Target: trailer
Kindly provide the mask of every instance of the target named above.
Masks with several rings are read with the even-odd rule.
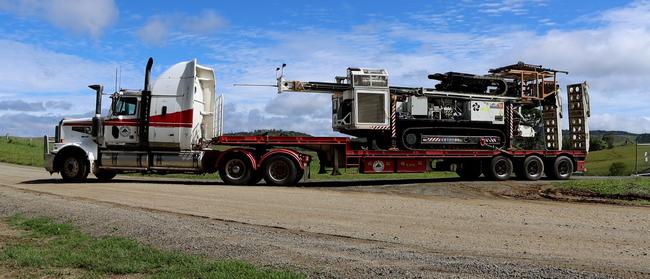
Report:
[[[330,167],[334,176],[343,168],[354,168],[363,174],[386,173],[410,173],[442,170],[455,171],[462,179],[472,180],[484,175],[487,179],[506,180],[515,175],[520,179],[537,180],[545,176],[551,179],[569,179],[573,172],[584,172],[589,140],[587,121],[589,116],[588,85],[584,83],[567,86],[569,105],[569,148],[563,150],[561,132],[562,104],[556,79],[558,71],[521,63],[491,70],[491,74],[482,76],[451,72],[429,76],[442,82],[434,88],[389,87],[387,71],[350,67],[347,77],[336,77],[336,83],[288,81],[284,79],[284,65],[278,69],[277,84],[279,94],[286,91],[332,94],[332,128],[351,137],[223,136],[223,101],[217,95],[214,71],[193,61],[178,63],[166,71],[154,82],[150,83],[150,73],[153,61],[150,57],[145,72],[145,82],[142,90],[121,89],[111,94],[112,104],[107,115],[101,116],[102,85],[89,86],[96,92],[95,117],[87,119],[63,119],[55,129],[54,140],[45,136],[45,168],[51,173],[59,172],[64,182],[84,182],[91,172],[100,180],[109,180],[119,173],[217,173],[225,183],[236,185],[258,184],[263,178],[268,185],[294,185],[304,178],[308,178],[312,159],[305,150],[316,152],[322,169]],[[522,148],[523,144],[536,148]]]

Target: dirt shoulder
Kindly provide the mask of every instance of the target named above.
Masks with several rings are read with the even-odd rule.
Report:
[[[119,180],[113,183],[61,184],[49,179],[41,170],[9,167],[0,164],[0,194],[3,201],[2,214],[23,213],[48,216],[72,221],[91,233],[129,236],[160,247],[205,255],[216,258],[231,258],[247,260],[258,264],[294,268],[306,271],[316,277],[495,277],[500,278],[523,277],[636,277],[641,278],[650,276],[647,233],[650,229],[649,208],[552,202],[541,200],[523,200],[502,194],[519,185],[517,181],[492,184],[482,182],[434,181],[419,181],[415,184],[375,183],[385,185],[372,185],[366,182],[356,186],[338,182],[333,185],[309,184],[299,188],[253,187],[237,187],[200,182],[169,180]],[[476,187],[495,191],[474,191]]]

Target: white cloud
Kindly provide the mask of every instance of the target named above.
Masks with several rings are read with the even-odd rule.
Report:
[[[102,83],[108,86],[113,83],[115,69],[118,63],[114,62],[100,62],[82,58],[78,56],[51,51],[29,44],[5,40],[0,40],[0,49],[4,49],[0,54],[0,92],[24,93],[61,92],[86,92],[88,84]],[[135,73],[131,65],[123,64],[123,75],[127,85],[134,84],[133,79],[142,75]]]
[[[214,33],[226,27],[227,23],[225,19],[217,14],[214,10],[207,9],[197,14],[190,14],[180,13],[165,15],[156,15],[149,18],[143,27],[138,29],[136,33],[137,37],[143,41],[150,44],[158,44],[163,43],[173,36],[181,38],[191,35],[206,35]]]
[[[164,42],[168,35],[169,30],[165,22],[158,18],[152,18],[141,28],[136,32],[139,38],[146,43],[151,44],[158,44]]]
[[[227,24],[225,19],[217,14],[214,10],[204,10],[197,15],[183,15],[184,19],[182,24],[184,29],[191,32],[199,34],[208,34],[213,33],[225,27]]]
[[[511,13],[516,15],[520,15],[527,14],[530,8],[537,6],[541,6],[545,4],[545,0],[502,0],[494,2],[486,2],[479,5],[479,11],[489,14],[498,15],[506,13]]]
[[[596,125],[590,125],[591,130],[602,130],[621,131],[625,131],[637,133],[650,133],[650,119],[647,115],[639,116],[632,116],[628,117],[606,113],[601,113],[603,114],[593,115],[591,119],[591,123]]]
[[[117,18],[119,13],[116,5],[113,0],[57,0],[45,1],[23,0],[0,0],[0,10],[10,12],[21,16],[25,16],[43,18],[54,25],[60,28],[83,34],[88,34],[95,38],[99,37],[104,29],[112,24]]]

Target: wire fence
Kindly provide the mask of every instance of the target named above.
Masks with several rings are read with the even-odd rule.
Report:
[[[0,162],[19,164],[24,165],[39,166],[43,164],[43,140],[39,137],[16,137],[6,134],[0,137]]]
[[[635,174],[639,176],[650,176],[650,142],[641,142],[640,143],[638,139],[636,143],[635,158]]]

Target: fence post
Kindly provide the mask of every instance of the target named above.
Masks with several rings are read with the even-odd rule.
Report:
[[[634,175],[638,176],[639,174],[639,137],[636,137],[636,144],[634,144]]]

